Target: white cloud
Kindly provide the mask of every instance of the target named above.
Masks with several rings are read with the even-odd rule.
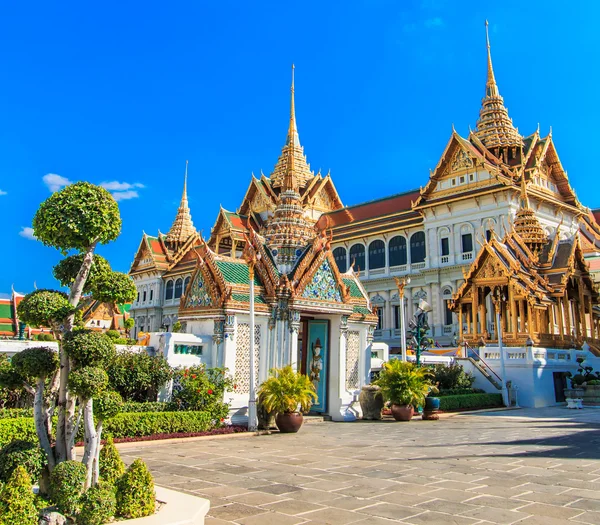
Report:
[[[139,196],[138,192],[133,190],[129,190],[127,191],[117,191],[112,193],[113,196],[116,201],[127,200],[132,199],[140,197]]]
[[[22,229],[19,233],[19,235],[27,239],[32,240],[36,240],[38,239],[34,236],[34,232],[33,228],[29,227],[22,227]]]
[[[7,195],[7,192],[2,190],[0,190],[0,196],[5,195]]]
[[[443,19],[439,17],[435,17],[430,19],[425,20],[425,27],[430,28],[435,28],[442,27],[444,24]]]
[[[55,174],[50,173],[43,176],[43,181],[47,186],[51,192],[55,192],[68,185],[72,183],[70,180],[62,176]]]
[[[140,183],[132,183],[113,181],[108,182],[103,182],[99,185],[110,191],[123,191],[130,190],[134,188],[144,188],[144,185]]]

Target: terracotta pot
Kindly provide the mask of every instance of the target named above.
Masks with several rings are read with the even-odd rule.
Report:
[[[281,433],[294,433],[298,432],[303,423],[303,414],[296,412],[292,413],[281,413],[277,414],[276,419],[276,424],[279,429]]]
[[[411,421],[413,414],[413,409],[412,405],[399,405],[393,404],[391,408],[392,415],[396,421]]]

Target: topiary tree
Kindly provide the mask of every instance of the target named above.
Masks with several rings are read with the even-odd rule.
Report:
[[[81,510],[77,517],[77,525],[103,525],[111,520],[114,516],[116,512],[116,499],[114,487],[106,483],[99,483],[85,492],[81,501]]]
[[[43,370],[46,375],[35,376],[39,387],[42,377],[52,393],[58,392],[55,448],[49,449],[48,442],[50,423],[50,412],[45,411],[45,420],[35,426],[41,444],[48,457],[49,468],[53,469],[60,463],[74,458],[74,443],[77,430],[75,403],[77,395],[83,402],[86,425],[84,461],[90,472],[96,452],[96,428],[93,423],[93,397],[101,393],[100,387],[106,388],[106,375],[103,371],[114,357],[114,346],[106,337],[83,330],[74,329],[81,319],[80,299],[84,293],[90,294],[91,299],[106,302],[128,303],[135,299],[135,284],[126,274],[112,271],[107,261],[95,254],[96,246],[116,240],[121,230],[121,220],[117,203],[106,189],[84,182],[77,182],[53,194],[41,204],[33,220],[34,235],[45,245],[56,248],[65,255],[71,251],[77,252],[55,265],[54,276],[70,290],[68,294],[51,290],[37,290],[25,297],[18,306],[18,314],[21,321],[34,326],[49,326],[60,341],[59,364],[50,376],[47,369]]]
[[[47,461],[46,456],[37,443],[23,440],[17,440],[11,442],[0,450],[0,481],[6,482],[18,466],[25,468],[28,474],[33,481],[38,480]]]
[[[125,466],[115,445],[114,444],[112,437],[109,436],[105,444],[100,451],[99,456],[99,471],[101,480],[113,485],[116,485],[118,480],[122,477],[125,472]]]
[[[172,331],[173,333],[177,333],[181,332],[182,328],[182,325],[180,321],[176,321],[173,325],[172,327]]]
[[[83,493],[86,476],[86,468],[84,464],[73,460],[68,460],[57,465],[52,472],[50,482],[50,495],[52,500],[57,506],[61,512],[67,516],[72,517],[76,515],[80,508],[81,498]]]
[[[99,461],[102,430],[104,421],[117,415],[122,410],[122,398],[117,392],[111,391],[107,391],[95,400],[95,413],[97,420],[96,434],[97,434],[94,452],[94,456],[92,474],[92,484],[98,483],[99,477],[100,459]]]
[[[139,518],[151,515],[155,512],[155,507],[156,503],[153,478],[146,464],[140,459],[136,459],[129,467],[125,473],[117,483],[117,514],[124,518]]]
[[[131,330],[135,325],[135,320],[131,317],[124,321],[124,327],[126,331],[128,337],[130,337],[130,334]]]
[[[112,330],[107,330],[105,333],[105,335],[112,339],[113,341],[121,338],[121,335],[118,330],[116,330],[110,329]]]
[[[0,492],[0,523],[3,525],[37,525],[38,521],[38,513],[34,504],[35,496],[31,488],[32,482],[25,468],[21,466],[17,466],[9,479]]]

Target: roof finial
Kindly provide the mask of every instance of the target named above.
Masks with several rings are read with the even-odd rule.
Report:
[[[194,233],[196,233],[192,220],[188,204],[187,192],[188,160],[186,160],[186,165],[184,177],[184,183],[182,197],[176,217],[166,237],[167,242],[173,243],[174,246],[182,244]]]
[[[489,37],[489,24],[487,20],[485,21],[486,33],[487,54],[488,62],[488,66],[486,88],[486,96],[498,96],[498,91],[493,70],[491,55],[491,49]]]
[[[186,164],[184,178],[184,183],[182,199],[182,205],[184,201],[187,206],[187,188],[188,168],[188,160],[186,160]]]

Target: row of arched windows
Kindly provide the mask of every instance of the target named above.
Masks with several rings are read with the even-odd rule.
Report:
[[[390,267],[404,265],[408,264],[407,243],[406,238],[402,236],[395,236],[388,242],[388,263]],[[385,267],[385,244],[383,240],[373,240],[368,247],[368,268],[371,270]],[[426,255],[425,234],[421,231],[413,234],[410,238],[410,260],[413,264],[425,261]],[[354,270],[366,268],[366,257],[365,246],[362,244],[355,244],[350,247],[349,254],[350,265],[354,262]],[[346,248],[342,247],[338,247],[333,250],[333,254],[339,269],[342,273],[347,271],[348,267],[347,254]]]
[[[165,294],[165,300],[179,299],[187,288],[190,282],[190,278],[189,276],[185,278],[185,281],[181,278],[176,279],[175,281],[171,280],[167,281],[166,285]]]

